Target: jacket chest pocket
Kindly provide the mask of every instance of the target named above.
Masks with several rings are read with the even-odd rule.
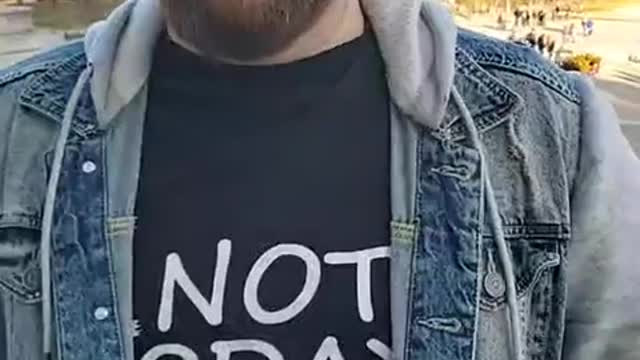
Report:
[[[41,301],[41,272],[38,252],[40,236],[40,231],[28,226],[4,226],[0,225],[0,290],[12,296],[19,301],[28,304],[37,303]]]
[[[511,256],[517,296],[520,301],[531,302],[527,300],[534,291],[542,288],[542,293],[552,296],[554,284],[553,273],[563,262],[563,256],[569,237],[569,227],[558,224],[538,224],[534,225],[504,226],[505,238]],[[483,244],[482,278],[480,304],[482,309],[486,311],[496,310],[506,303],[506,285],[504,275],[505,271],[494,238],[490,236],[484,236]]]

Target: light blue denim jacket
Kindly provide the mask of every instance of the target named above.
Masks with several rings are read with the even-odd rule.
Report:
[[[603,100],[588,80],[562,71],[541,59],[532,50],[456,29],[446,11],[430,0],[362,0],[362,5],[376,33],[386,65],[391,95],[392,192],[391,286],[392,348],[384,358],[398,360],[551,360],[640,359],[640,272],[635,268],[636,250],[640,241],[640,164],[622,135],[613,108]],[[107,20],[93,26],[84,41],[66,45],[0,72],[0,359],[43,360],[50,353],[55,360],[132,360],[132,243],[135,224],[134,213],[152,48],[164,24],[156,0],[130,0],[115,10]]]

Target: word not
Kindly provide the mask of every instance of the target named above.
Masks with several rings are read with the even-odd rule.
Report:
[[[248,314],[258,323],[269,325],[282,324],[296,317],[311,303],[318,289],[321,279],[321,261],[315,253],[305,246],[296,244],[280,244],[264,252],[253,265],[245,281],[243,301]],[[158,331],[167,332],[171,329],[173,321],[175,288],[179,286],[210,326],[222,325],[225,288],[231,255],[231,240],[223,239],[217,244],[217,256],[212,283],[212,291],[208,298],[201,293],[186,272],[179,255],[174,253],[167,256],[157,323]],[[282,309],[271,311],[264,309],[258,298],[258,290],[262,277],[275,261],[283,256],[295,256],[304,262],[306,269],[306,276],[304,284],[297,297]],[[374,316],[371,294],[371,265],[373,261],[390,257],[390,247],[377,247],[353,252],[331,252],[324,255],[324,264],[337,266],[354,265],[356,270],[358,312],[361,320],[365,322],[373,322]],[[245,342],[240,344],[246,346]]]

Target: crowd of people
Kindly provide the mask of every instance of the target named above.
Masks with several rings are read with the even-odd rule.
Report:
[[[544,33],[538,34],[536,30],[532,28],[523,38],[517,37],[517,33],[514,29],[509,37],[509,40],[521,43],[529,46],[539,51],[543,56],[547,57],[552,60],[555,60],[558,48],[559,49],[556,38],[552,36]]]
[[[514,10],[514,25],[517,27],[526,27],[538,25],[539,26],[545,26],[547,20],[550,14],[552,21],[565,20],[569,20],[570,16],[575,12],[571,7],[562,7],[558,5],[551,12],[544,9],[533,10],[523,9],[519,7]]]
[[[524,10],[517,8],[514,12],[515,23],[514,21],[515,27],[528,27],[534,25],[545,26],[548,14],[545,10],[534,11]]]
[[[568,21],[574,12],[572,8],[556,6],[553,10],[516,8],[513,13],[513,24],[509,40],[517,42],[531,47],[537,50],[543,55],[552,60],[556,60],[558,51],[566,44],[576,43],[577,27],[575,22],[569,22],[562,27],[561,31],[562,37],[561,42],[549,33],[545,33],[544,29],[547,25],[549,17],[554,21]],[[594,32],[595,24],[593,19],[584,17],[581,21],[582,33],[582,37],[590,37]],[[508,28],[508,22],[501,14],[498,19],[498,24],[504,29]],[[525,35],[520,29],[530,29]]]

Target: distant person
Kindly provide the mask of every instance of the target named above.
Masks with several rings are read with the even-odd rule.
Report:
[[[592,35],[594,31],[594,23],[593,19],[589,18],[583,18],[581,22],[584,37],[588,37]]]
[[[535,48],[537,41],[537,37],[534,29],[531,29],[529,33],[525,36],[525,40],[526,42],[530,47]]]
[[[544,10],[540,10],[537,15],[537,17],[538,25],[542,27],[546,25],[545,24],[546,13]]]
[[[523,27],[529,27],[530,25],[531,17],[531,13],[529,10],[525,10],[524,12],[523,19]]]
[[[515,21],[514,24],[515,27],[521,26],[521,21],[523,13],[521,9],[520,8],[516,8],[516,9],[514,12],[514,17]]]
[[[593,35],[594,29],[594,23],[593,19],[589,18],[588,18],[585,25],[586,27],[586,36],[589,37]]]
[[[575,43],[576,41],[576,26],[573,22],[569,24],[568,29],[568,35],[569,43]]]
[[[542,34],[538,36],[536,42],[537,48],[540,53],[540,54],[544,55],[547,47],[547,38],[545,34]]]
[[[547,38],[546,45],[547,53],[550,60],[555,60],[555,58],[556,46],[557,46],[555,37],[549,36]]]
[[[561,35],[562,43],[568,43],[569,41],[569,26],[568,24],[564,24],[561,31]]]
[[[500,13],[497,19],[497,23],[499,28],[502,29],[506,29],[507,25],[503,15],[504,14]]]

